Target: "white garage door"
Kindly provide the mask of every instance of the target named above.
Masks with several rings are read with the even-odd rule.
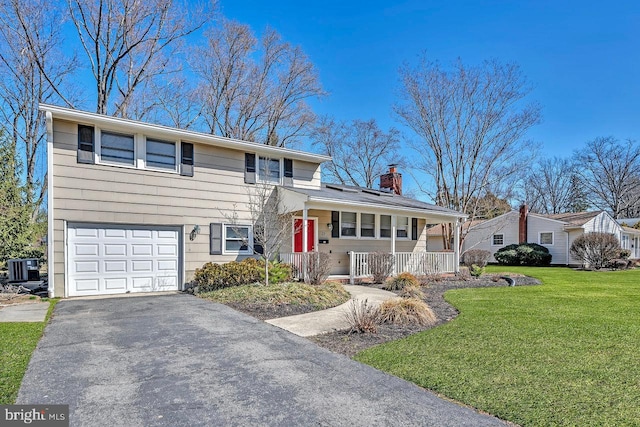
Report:
[[[179,276],[179,253],[180,229],[173,227],[160,227],[70,224],[68,228],[67,252],[68,296],[75,296],[113,294],[132,292],[144,292],[178,290]]]

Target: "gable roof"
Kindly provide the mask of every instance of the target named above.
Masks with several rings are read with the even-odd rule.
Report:
[[[451,209],[419,201],[418,200],[374,189],[343,185],[330,184],[322,184],[321,189],[309,189],[303,188],[281,187],[282,189],[306,196],[308,201],[324,203],[335,203],[372,208],[377,209],[383,208],[423,214],[427,211],[432,214],[463,219],[467,217],[466,215]]]
[[[540,215],[542,216],[561,221],[571,225],[577,226],[581,226],[585,224],[589,221],[602,213],[604,211],[593,211],[591,212],[565,213],[545,215]]]
[[[38,109],[51,114],[54,119],[66,120],[83,124],[89,124],[101,127],[109,127],[128,132],[147,133],[158,134],[168,138],[238,150],[266,156],[283,157],[316,163],[321,163],[332,160],[329,156],[298,150],[272,146],[264,144],[219,136],[190,130],[186,130],[134,120],[126,119],[46,104],[40,104]]]

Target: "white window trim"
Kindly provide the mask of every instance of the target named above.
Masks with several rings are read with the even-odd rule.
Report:
[[[284,172],[283,170],[284,166],[283,162],[283,158],[279,158],[263,156],[256,154],[256,182],[277,185],[283,185],[283,180]],[[271,160],[278,160],[279,164],[279,175],[278,182],[263,179],[260,166],[260,158]]]
[[[413,217],[400,215],[401,216],[396,216],[396,228],[395,226],[396,232],[396,240],[411,240],[411,230],[412,218]],[[406,229],[407,236],[405,237],[399,237],[398,235],[399,225],[398,219],[400,218],[407,218],[407,222]]]
[[[179,169],[180,162],[179,155],[179,148],[181,144],[181,141],[170,140],[161,138],[157,138],[152,136],[145,135],[143,137],[144,157],[143,155],[142,168],[144,169],[162,172],[178,173]],[[147,164],[147,155],[146,148],[148,139],[159,142],[170,143],[174,143],[174,154],[175,164],[173,169],[157,167],[149,166]]]
[[[503,246],[504,244],[504,234],[502,233],[503,234],[496,233],[491,236],[491,246]],[[501,244],[497,243],[495,243],[495,236],[502,236],[502,242]]]
[[[377,215],[377,224],[376,237],[379,239],[384,240],[388,240],[390,241],[393,236],[393,229],[394,231],[393,222],[393,215],[382,214],[378,214],[380,215]],[[389,230],[390,232],[390,236],[388,237],[382,237],[381,234],[381,217],[384,216],[388,216],[390,219],[390,226]]]
[[[181,140],[172,140],[161,137],[156,137],[152,135],[137,134],[133,134],[116,130],[106,129],[95,127],[94,138],[94,164],[130,169],[145,170],[173,174],[179,174],[180,162],[180,149],[182,142]],[[133,136],[134,140],[134,164],[127,164],[107,161],[103,160],[101,151],[102,145],[102,132],[112,133],[122,135]],[[147,138],[170,143],[174,143],[175,151],[175,168],[173,169],[150,167],[146,165],[146,146]]]
[[[359,212],[355,211],[340,211],[339,232],[340,239],[359,239],[360,232],[359,231],[360,220],[359,216]],[[355,229],[355,235],[353,236],[345,236],[342,234],[343,214],[344,212],[349,213],[355,213],[356,218]]]
[[[538,235],[538,244],[542,245],[543,246],[553,246],[555,241],[555,239],[554,232],[550,231],[546,231],[544,232],[539,232]],[[544,234],[551,234],[551,243],[544,243],[544,245],[541,241],[541,235]]]
[[[248,224],[233,224],[223,223],[222,242],[222,255],[253,255],[253,248],[254,244],[253,237],[253,230],[252,225]],[[236,251],[230,251],[226,249],[227,235],[227,229],[236,227],[234,228],[248,228],[248,241],[247,243],[248,249],[243,251],[242,250]]]
[[[378,215],[368,212],[358,212],[357,215],[358,224],[357,233],[358,238],[365,240],[374,240],[378,238],[378,228],[377,230],[378,222]],[[362,214],[373,215],[374,225],[373,230],[375,235],[371,236],[362,236],[362,217],[361,219]]]

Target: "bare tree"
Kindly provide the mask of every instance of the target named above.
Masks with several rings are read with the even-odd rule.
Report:
[[[585,149],[574,152],[574,158],[577,164],[577,170],[582,185],[585,189],[589,202],[600,209],[607,210],[616,218],[621,218],[636,214],[635,209],[640,203],[640,146],[636,141],[628,140],[623,143],[612,137],[600,137],[587,143]]]
[[[388,164],[393,163],[398,163],[400,159],[398,152],[399,146],[399,131],[393,128],[386,132],[381,130],[374,119],[366,121],[354,120],[349,123],[345,122],[337,122],[332,118],[326,116],[321,118],[312,135],[313,146],[318,146],[323,153],[332,157],[332,162],[327,165],[327,171],[330,178],[344,184],[372,188],[376,185],[378,177],[385,172]]]
[[[0,87],[0,117],[11,139],[16,146],[16,152],[24,158],[20,162],[24,167],[24,185],[26,197],[26,204],[32,207],[32,222],[36,219],[46,193],[46,158],[43,146],[44,138],[44,121],[38,110],[39,103],[61,102],[72,106],[72,100],[62,95],[65,91],[64,81],[71,73],[74,67],[74,56],[66,57],[61,53],[61,45],[64,40],[60,31],[64,18],[57,6],[45,0],[0,0]]]
[[[299,47],[284,42],[276,31],[268,28],[259,42],[248,26],[232,21],[224,21],[221,25],[207,32],[207,46],[195,50],[190,62],[201,81],[199,91],[204,109],[204,120],[209,131],[223,136],[281,146],[294,142],[309,130],[315,117],[305,100],[324,96],[317,73],[313,65]]]
[[[95,81],[97,94],[96,112],[124,117],[132,117],[129,108],[138,89],[158,76],[177,70],[172,65],[171,60],[177,53],[181,41],[188,35],[201,28],[211,17],[211,9],[204,7],[188,7],[172,0],[150,0],[146,1],[126,0],[68,0],[69,15],[77,30],[80,42],[88,58],[92,74]],[[114,101],[114,90],[118,97]],[[138,107],[138,113],[145,110]]]
[[[511,206],[507,200],[496,196],[496,195],[489,191],[478,199],[472,199],[469,205],[476,210],[473,212],[465,212],[470,215],[475,215],[475,219],[491,219],[511,211]]]
[[[533,166],[529,174],[522,183],[524,196],[524,200],[528,203],[530,211],[545,214],[555,214],[573,211],[573,206],[575,206],[575,169],[573,163],[568,159],[555,157],[553,158],[543,158],[537,164]]]
[[[247,189],[248,201],[246,206],[253,231],[253,240],[247,234],[243,243],[255,254],[259,254],[265,262],[265,285],[269,284],[269,263],[276,259],[285,240],[291,236],[295,214],[283,204],[283,198],[274,185],[262,181]],[[233,225],[237,225],[236,233],[242,237],[243,233],[239,224],[243,223],[240,218],[236,205],[231,214],[223,213],[226,219]]]
[[[417,67],[406,65],[400,69],[400,92],[401,100],[394,108],[399,119],[416,133],[418,140],[413,145],[416,155],[415,167],[431,178],[431,182],[422,185],[420,189],[430,196],[438,205],[469,213],[471,219],[476,218],[481,197],[490,190],[500,197],[504,197],[526,165],[530,163],[535,150],[533,143],[525,139],[526,132],[541,120],[540,106],[534,103],[522,104],[531,90],[517,65],[500,63],[496,60],[485,61],[479,66],[474,67],[466,66],[459,60],[448,70],[442,68],[439,63],[428,61],[424,56]],[[461,244],[469,230],[464,228],[461,238]]]

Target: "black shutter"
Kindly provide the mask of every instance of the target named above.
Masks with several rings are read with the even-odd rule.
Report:
[[[181,166],[180,171],[181,175],[186,176],[194,176],[194,147],[192,143],[181,142]]]
[[[418,219],[416,218],[412,218],[411,231],[411,239],[414,240],[418,240]]]
[[[340,215],[339,211],[332,211],[331,216],[332,232],[331,230],[332,236],[332,238],[339,238],[340,234]]]
[[[294,160],[285,158],[283,159],[284,167],[284,173],[283,185],[288,186],[293,186],[293,161]]]
[[[210,255],[222,255],[222,246],[223,242],[222,233],[222,223],[210,223]]]
[[[245,153],[245,173],[244,175],[245,183],[254,184],[256,183],[256,155],[253,153]]]
[[[78,137],[77,158],[77,162],[80,163],[92,164],[95,163],[94,157],[95,147],[95,131],[93,127],[89,126],[82,125],[78,125]]]

